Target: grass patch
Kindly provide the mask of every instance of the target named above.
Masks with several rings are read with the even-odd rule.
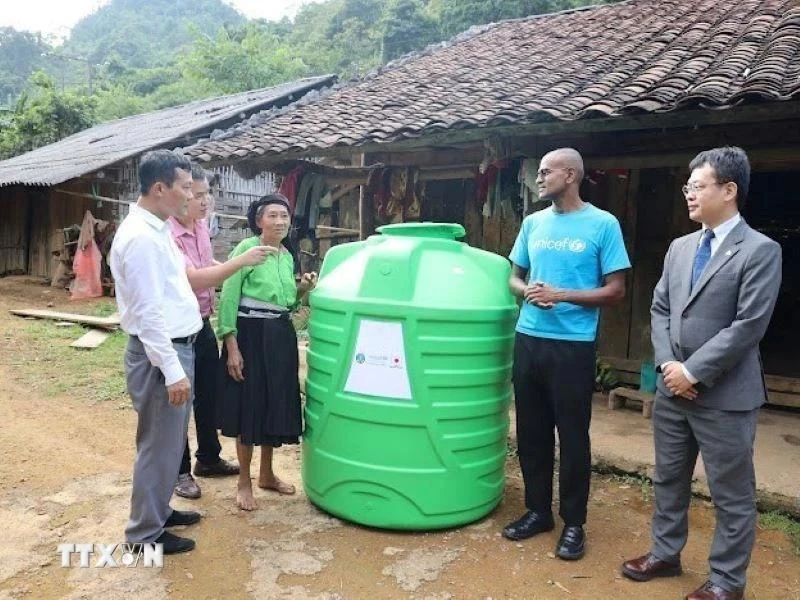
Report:
[[[94,401],[123,401],[128,404],[123,366],[123,357],[127,336],[122,331],[116,331],[100,346],[92,350],[73,348],[69,345],[87,331],[79,325],[59,326],[49,320],[28,321],[6,340],[10,349],[3,362],[10,367],[15,379],[32,390],[47,396],[70,395],[76,398]],[[107,309],[98,306],[98,311]]]
[[[641,493],[643,502],[648,503],[653,495],[653,488],[651,479],[645,476],[637,475],[613,475],[612,478],[618,484],[621,489],[638,488]]]
[[[794,553],[800,556],[800,522],[779,511],[771,511],[759,514],[759,526],[763,529],[780,531],[787,535],[792,544]]]
[[[108,298],[110,299],[103,299],[96,302],[88,314],[99,317],[108,317],[117,311],[117,306],[115,300]]]

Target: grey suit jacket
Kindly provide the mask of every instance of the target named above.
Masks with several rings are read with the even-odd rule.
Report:
[[[742,220],[725,238],[709,262],[694,288],[690,292],[692,267],[701,235],[699,231],[674,240],[667,251],[662,275],[654,291],[651,313],[652,342],[654,347],[656,366],[669,361],[680,361],[699,382],[696,386],[699,392],[696,402],[703,407],[727,410],[752,410],[766,402],[766,389],[758,346],[765,333],[777,299],[781,280],[781,249],[778,243],[751,228]],[[658,389],[667,396],[671,396],[660,374],[657,383]]]

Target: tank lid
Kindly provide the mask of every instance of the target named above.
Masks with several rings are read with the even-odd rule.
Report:
[[[463,225],[452,223],[418,222],[411,223],[402,223],[386,225],[377,228],[378,232],[384,235],[446,239],[456,239],[463,238],[466,233]]]

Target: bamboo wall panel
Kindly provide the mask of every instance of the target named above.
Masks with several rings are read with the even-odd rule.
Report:
[[[28,249],[27,238],[27,222],[28,206],[25,188],[15,186],[7,188],[0,189],[0,203],[2,218],[0,218],[0,276],[11,274],[24,274],[26,267],[26,257]]]
[[[95,217],[101,219],[109,219],[114,217],[113,208],[109,203],[100,203],[94,200],[79,198],[60,193],[50,188],[41,195],[30,195],[31,220],[29,250],[29,266],[28,275],[51,278],[56,262],[53,253],[61,250],[63,242],[63,228],[81,224],[86,210],[90,210]],[[85,183],[77,181],[71,185],[63,184],[62,188],[78,192],[87,192]]]

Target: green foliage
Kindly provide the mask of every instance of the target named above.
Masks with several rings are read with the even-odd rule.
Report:
[[[83,350],[70,347],[70,344],[87,331],[80,326],[61,327],[50,321],[43,320],[29,322],[18,336],[19,347],[7,364],[14,370],[15,376],[20,383],[27,386],[34,392],[49,396],[67,395],[79,401],[117,401],[120,407],[130,407],[130,402],[126,395],[126,387],[123,366],[123,358],[127,335],[117,330],[102,344],[94,350]],[[85,311],[95,313],[99,311],[83,307]]]
[[[789,516],[779,511],[769,511],[759,515],[759,526],[764,529],[781,531],[789,538],[793,546],[793,550],[795,554],[800,555],[800,521]]]
[[[13,111],[0,113],[0,158],[49,143],[98,121],[102,122],[195,100],[274,85],[315,74],[336,73],[345,79],[360,76],[389,61],[480,24],[585,5],[594,0],[330,0],[302,5],[294,21],[248,21],[222,0],[114,0],[78,22],[62,47],[54,48],[36,35],[0,27],[0,107],[8,95],[19,98]],[[25,80],[37,69],[44,69],[58,82],[59,94],[52,79]]]
[[[308,74],[309,70],[300,57],[295,56],[289,47],[282,44],[277,35],[256,23],[251,23],[239,28],[221,28],[214,39],[198,34],[191,51],[178,61],[185,78],[206,84],[209,89],[216,89],[221,95],[269,86],[299,78]]]
[[[48,46],[39,35],[28,32],[18,31],[10,27],[0,27],[0,105],[9,104],[25,89],[29,75],[44,65],[43,54],[48,50]]]
[[[435,42],[439,37],[439,30],[437,22],[425,12],[425,7],[421,0],[391,0],[387,6],[386,13],[382,21],[382,61],[386,62]]]
[[[647,476],[639,474],[625,474],[621,475],[615,475],[611,478],[619,485],[620,489],[625,489],[638,488],[641,493],[641,498],[644,503],[649,503],[653,495],[653,487],[652,480]]]
[[[133,93],[129,87],[120,84],[112,85],[100,90],[96,94],[97,105],[96,114],[98,122],[105,122],[132,115],[147,112],[149,105],[144,98]]]
[[[227,24],[238,25],[245,22],[245,18],[229,5],[219,0],[113,0],[108,4],[80,20],[74,27],[69,38],[64,45],[64,50],[68,53],[84,57],[99,65],[117,56],[127,67],[146,68],[172,64],[177,53],[191,45],[195,38],[193,28],[207,35],[212,35],[221,27]]]
[[[44,72],[38,71],[30,77],[31,90],[22,94],[19,98],[7,126],[0,131],[0,157],[12,156],[59,140],[94,124],[96,102],[94,98],[79,96],[70,92],[58,92],[52,79]]]
[[[506,19],[518,18],[536,14],[542,14],[594,4],[609,3],[615,0],[436,0],[435,9],[439,14],[441,30],[446,37],[450,37],[468,29],[474,25],[486,24]]]

